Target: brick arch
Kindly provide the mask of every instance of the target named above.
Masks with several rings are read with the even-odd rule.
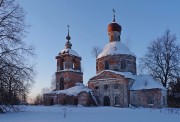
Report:
[[[73,60],[72,58],[72,63],[74,71],[75,70],[81,70],[81,67],[80,60],[74,58]]]
[[[61,59],[60,62],[60,70],[64,70],[65,68],[64,63],[65,63],[64,59]]]

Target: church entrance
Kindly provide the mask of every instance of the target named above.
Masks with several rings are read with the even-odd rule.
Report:
[[[52,98],[50,101],[50,105],[54,105],[54,100]]]
[[[110,106],[110,98],[108,96],[104,96],[104,106]]]

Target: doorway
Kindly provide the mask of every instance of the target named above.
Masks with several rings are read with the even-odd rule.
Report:
[[[104,96],[104,106],[110,106],[110,98],[108,96]]]

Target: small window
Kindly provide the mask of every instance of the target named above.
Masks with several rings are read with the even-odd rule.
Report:
[[[163,105],[166,105],[166,100],[164,95],[163,98]]]
[[[126,69],[126,65],[125,60],[122,60],[121,63],[121,67],[122,69]]]
[[[108,61],[105,61],[105,69],[109,69],[109,65]]]
[[[62,59],[61,58],[60,65],[60,70],[64,70],[65,64],[64,60]]]
[[[118,89],[118,84],[114,84],[114,89]]]
[[[104,90],[106,91],[108,89],[108,85],[104,85]]]
[[[96,91],[98,89],[100,88],[97,86],[95,86]]]
[[[149,96],[147,99],[147,104],[150,104],[148,105],[154,104],[153,98]]]
[[[60,79],[60,90],[63,90],[64,88],[64,78],[62,76]]]
[[[120,97],[119,96],[115,96],[115,105],[120,105]]]

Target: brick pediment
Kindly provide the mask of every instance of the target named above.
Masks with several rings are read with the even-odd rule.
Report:
[[[108,71],[104,70],[106,71],[103,71],[98,74],[90,79],[91,80],[104,79],[114,78],[118,78],[118,79],[120,78],[123,79],[121,78],[128,79],[124,77],[126,76],[123,75],[114,73],[115,72]]]

